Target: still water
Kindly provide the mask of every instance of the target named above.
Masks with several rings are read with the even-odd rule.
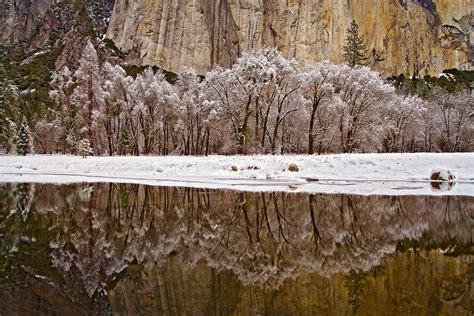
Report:
[[[316,195],[279,193],[257,193],[121,184],[97,184],[68,185],[0,184],[0,315],[25,314],[165,314],[214,315],[218,314],[351,315],[433,315],[437,314],[470,315],[472,309],[473,251],[473,197],[386,196]]]

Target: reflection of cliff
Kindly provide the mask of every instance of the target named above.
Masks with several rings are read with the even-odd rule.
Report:
[[[169,313],[173,314],[184,313],[196,315],[259,315],[263,314],[292,315],[350,315],[356,300],[358,305],[357,315],[469,315],[470,308],[468,260],[447,257],[437,252],[415,253],[394,253],[382,261],[384,266],[362,275],[363,281],[357,285],[363,287],[352,290],[348,285],[350,278],[339,273],[327,278],[314,273],[303,272],[293,279],[287,279],[276,289],[265,289],[249,286],[242,286],[230,271],[217,273],[201,262],[192,268],[184,266],[177,257],[169,258],[165,268],[143,269],[139,266],[133,266],[128,277],[120,280],[108,294],[112,310],[136,314]]]
[[[437,311],[451,306],[443,295],[452,297],[452,304],[465,304],[468,283],[466,258],[470,245],[469,208],[473,200],[465,197],[369,197],[338,195],[310,195],[275,193],[245,193],[177,188],[163,188],[134,185],[99,184],[56,187],[44,185],[35,188],[29,218],[36,218],[36,226],[48,231],[47,240],[50,259],[69,287],[82,288],[91,297],[106,287],[113,310],[129,309],[130,313],[139,312],[133,308],[143,305],[145,310],[194,311],[198,313],[227,313],[233,311],[245,313],[253,309],[272,312],[271,307],[280,308],[274,311],[293,313],[295,309],[285,310],[286,306],[305,306],[305,310],[321,313],[338,307],[344,315],[352,304],[362,310],[372,304],[371,295],[381,290],[388,305],[401,301],[402,283],[413,284],[409,294],[423,305],[427,299],[437,300]],[[448,253],[464,255],[455,259],[436,252],[406,251],[415,246],[421,250],[441,247]],[[14,200],[5,199],[4,213],[15,207]],[[415,278],[423,278],[423,289],[434,289],[424,296]],[[363,280],[351,281],[351,275],[364,276]],[[2,233],[8,232],[9,227],[1,226]],[[321,303],[326,296],[332,298],[326,303]],[[352,270],[367,272],[344,274]],[[298,296],[290,291],[298,287]],[[314,302],[314,295],[322,299]],[[2,253],[9,246],[3,245]],[[395,252],[397,248],[407,252]]]

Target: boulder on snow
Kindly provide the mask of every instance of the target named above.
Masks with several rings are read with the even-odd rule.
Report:
[[[234,165],[233,165],[230,167],[231,171],[236,172],[238,171],[238,167]]]
[[[436,190],[447,191],[451,190],[454,185],[454,182],[456,178],[454,174],[455,173],[450,172],[452,171],[439,169],[434,169],[431,173],[430,179],[431,181],[431,185],[432,189]]]
[[[431,181],[446,181],[451,182],[455,180],[456,178],[454,174],[450,171],[449,170],[433,169],[431,173],[431,178],[430,176]]]
[[[299,172],[299,167],[295,164],[293,163],[289,165],[288,170],[291,172]]]

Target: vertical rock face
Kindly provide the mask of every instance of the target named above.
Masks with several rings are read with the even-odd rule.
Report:
[[[34,50],[46,46],[50,38],[51,32],[55,33],[53,37],[58,37],[57,39],[64,42],[65,39],[74,41],[78,38],[72,37],[66,38],[64,35],[80,24],[84,19],[90,25],[96,33],[99,38],[106,32],[112,9],[115,0],[1,0],[0,6],[0,46],[12,46],[23,42],[29,50]],[[80,13],[85,8],[86,15]]]
[[[74,65],[80,57],[87,38],[103,38],[107,30],[113,6],[115,0],[6,0],[0,3],[0,20],[2,27],[0,31],[0,49],[6,48],[6,53],[20,47],[33,58],[22,59],[22,63],[30,63],[34,58],[34,52],[48,53],[57,48],[61,48],[61,52],[55,61],[56,70],[66,65]]]
[[[226,66],[231,65],[243,51],[258,49],[265,46],[276,46],[286,57],[295,58],[303,64],[312,63],[325,59],[341,62],[347,27],[353,18],[358,23],[369,48],[371,62],[377,69],[390,74],[407,73],[415,74],[436,73],[448,68],[470,69],[472,65],[469,60],[472,37],[471,26],[472,0],[289,0],[285,1],[271,0],[164,0],[117,0],[106,36],[115,42],[118,47],[129,54],[130,61],[143,64],[157,65],[167,70],[176,72],[187,66],[193,67],[203,73],[218,64]]]
[[[10,45],[25,40],[29,39],[45,16],[50,6],[59,0],[25,0],[21,1],[15,0],[2,0],[0,3],[0,45]]]

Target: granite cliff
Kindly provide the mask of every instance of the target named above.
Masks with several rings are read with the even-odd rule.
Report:
[[[114,1],[110,0],[4,0],[0,4],[0,47],[7,48],[16,48],[20,47],[30,52],[40,49],[45,49],[71,41],[81,42],[83,36],[90,36],[94,33],[99,37],[106,32]]]
[[[128,62],[142,64],[157,65],[167,70],[176,72],[186,66],[192,66],[202,74],[217,64],[227,66],[233,63],[243,51],[256,49],[266,46],[275,46],[288,57],[294,57],[303,64],[312,63],[325,59],[341,62],[346,30],[353,18],[358,23],[369,48],[371,62],[374,67],[386,73],[433,74],[449,68],[471,69],[470,50],[474,41],[471,29],[473,22],[471,15],[473,4],[470,0],[289,0],[285,1],[269,0],[138,0],[134,1],[117,0],[106,36],[115,42],[117,47],[128,54]]]
[[[0,22],[2,26],[0,30],[0,62],[9,64],[7,68],[14,64],[19,65],[25,65],[36,61],[38,55],[54,62],[54,68],[59,69],[66,65],[74,66],[80,57],[82,49],[86,42],[87,38],[98,39],[102,38],[106,32],[113,6],[113,0],[5,0],[0,5]],[[45,70],[52,70],[49,64]]]
[[[0,44],[5,45],[11,45],[29,39],[35,32],[47,14],[48,10],[56,1],[54,0],[29,0],[25,1],[5,0],[0,3],[0,25],[3,25],[0,29]]]
[[[67,52],[79,52],[85,36],[89,33],[91,23],[97,37],[105,33],[126,56],[127,63],[142,65],[156,65],[168,71],[177,72],[187,66],[194,67],[201,75],[216,65],[230,66],[244,51],[257,49],[267,46],[277,47],[286,57],[295,58],[303,65],[326,59],[341,63],[347,28],[353,18],[358,23],[369,48],[371,66],[387,74],[436,74],[445,69],[454,68],[465,70],[473,69],[474,17],[474,0],[229,0],[34,0],[5,0],[0,3],[0,47],[20,46],[30,53],[62,43],[66,45],[66,49],[56,66],[60,67],[72,59]],[[90,19],[80,19],[84,4]]]

